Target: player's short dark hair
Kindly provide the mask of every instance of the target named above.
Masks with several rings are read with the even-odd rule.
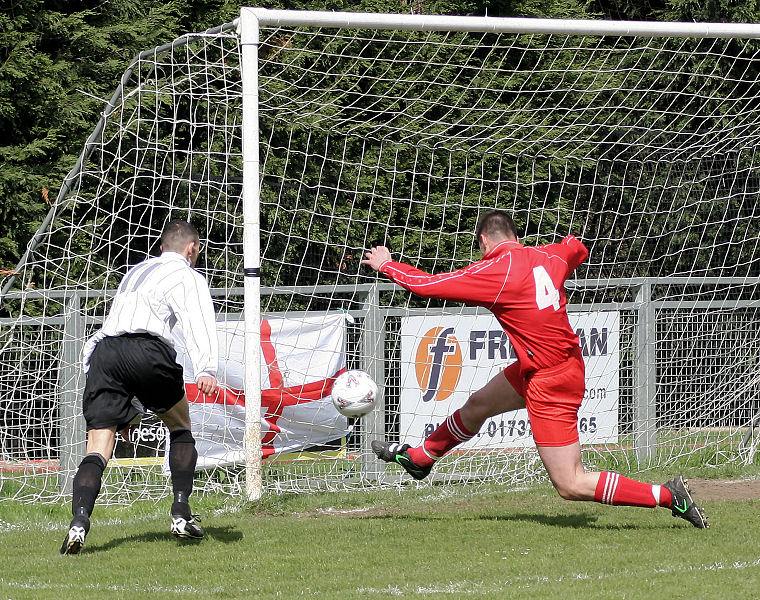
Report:
[[[481,216],[476,227],[476,239],[479,239],[480,235],[484,234],[491,238],[499,238],[504,237],[509,238],[518,239],[517,229],[514,221],[511,216],[500,210],[492,210]]]
[[[180,220],[171,220],[163,229],[160,240],[161,245],[164,250],[177,251],[182,251],[186,247],[188,243],[199,240],[199,234],[197,230],[193,225],[186,221]]]

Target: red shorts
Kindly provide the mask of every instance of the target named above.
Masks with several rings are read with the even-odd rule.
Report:
[[[585,368],[580,347],[577,352],[561,364],[534,372],[526,378],[520,372],[520,362],[513,363],[503,371],[506,378],[519,394],[524,397],[534,439],[537,446],[561,447],[578,442],[577,415],[585,390]]]

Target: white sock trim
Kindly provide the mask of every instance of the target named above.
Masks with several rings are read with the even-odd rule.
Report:
[[[604,503],[612,505],[617,487],[619,482],[619,474],[611,472],[607,472],[607,476],[605,482],[605,484],[602,496],[602,503]]]
[[[654,499],[657,506],[661,505],[660,504],[661,494],[661,485],[652,485],[651,490]]]
[[[474,437],[473,435],[466,433],[457,425],[456,421],[452,415],[446,419],[449,430],[454,437],[460,442],[465,442]]]
[[[438,461],[441,457],[433,455],[426,449],[424,441],[422,442],[421,448],[425,455],[429,457],[431,459],[435,461]]]

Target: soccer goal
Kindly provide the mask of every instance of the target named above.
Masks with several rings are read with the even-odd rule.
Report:
[[[760,412],[760,239],[758,197],[760,190],[760,25],[611,22],[286,11],[244,8],[238,21],[143,53],[130,65],[16,272],[3,281],[0,327],[0,499],[56,501],[65,494],[84,450],[80,398],[84,380],[78,361],[83,341],[101,323],[124,270],[157,251],[156,239],[167,218],[189,218],[200,228],[204,249],[199,266],[213,288],[222,342],[224,398],[191,402],[201,456],[195,489],[230,494],[360,488],[407,483],[400,470],[375,460],[368,446],[373,438],[417,443],[513,357],[509,343],[488,312],[413,297],[359,265],[365,249],[384,243],[398,259],[430,272],[456,269],[480,257],[473,229],[480,213],[497,207],[513,213],[526,244],[550,243],[572,232],[588,245],[591,256],[568,285],[569,311],[587,362],[587,389],[579,424],[586,464],[640,471],[655,466],[725,463],[755,457],[752,437]],[[520,412],[490,419],[476,437],[440,462],[425,484],[490,480],[520,486],[544,478],[525,415]],[[123,502],[166,495],[168,484],[163,458],[164,430],[146,417],[130,445],[120,442],[105,477],[103,501]],[[377,409],[354,423],[339,416],[329,402],[330,380],[346,367],[366,369],[381,387]]]

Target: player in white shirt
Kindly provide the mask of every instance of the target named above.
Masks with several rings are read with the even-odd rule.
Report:
[[[205,534],[191,513],[188,498],[191,493],[197,454],[191,430],[188,400],[184,390],[183,369],[176,361],[175,334],[179,328],[191,361],[199,390],[205,394],[216,394],[217,387],[218,349],[214,311],[208,285],[204,277],[194,269],[201,248],[197,230],[186,221],[171,221],[161,234],[161,255],[147,260],[130,269],[121,282],[102,328],[86,342],[83,353],[84,367],[87,377],[83,399],[83,412],[87,428],[87,455],[80,464],[74,479],[72,505],[73,519],[61,549],[61,554],[78,554],[90,529],[90,516],[100,489],[103,472],[113,452],[116,432],[125,430],[133,419],[148,409],[162,419],[170,433],[169,463],[174,494],[171,531],[176,537],[200,539]]]

